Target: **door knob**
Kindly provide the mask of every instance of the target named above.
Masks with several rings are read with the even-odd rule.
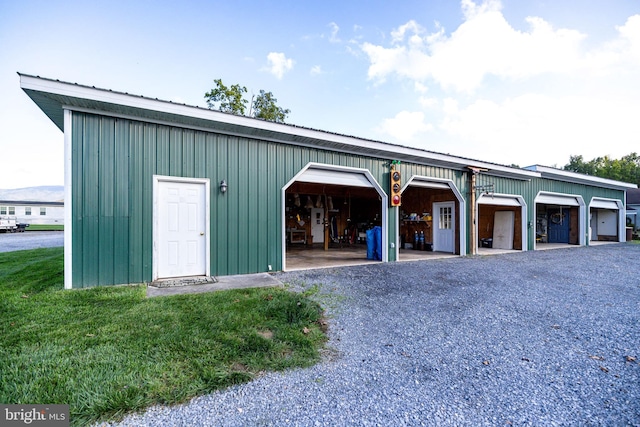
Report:
[[[201,236],[205,236],[203,235],[206,233],[202,232],[200,234]]]

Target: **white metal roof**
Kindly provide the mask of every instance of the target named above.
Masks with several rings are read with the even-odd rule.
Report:
[[[278,123],[182,104],[83,85],[19,73],[21,87],[28,95],[60,129],[64,130],[63,110],[67,109],[111,116],[149,121],[158,123],[284,143],[403,161],[458,170],[466,170],[470,167],[484,169],[483,174],[525,180],[539,177],[621,190],[637,188],[637,185],[536,165],[525,168],[517,168],[409,147],[318,130],[286,124]]]
[[[466,170],[469,166],[486,169],[485,174],[523,180],[539,177],[538,172],[414,148],[286,124],[277,123],[193,106],[66,82],[19,73],[21,87],[28,95],[60,129],[64,131],[63,109],[94,113],[204,130],[265,140],[364,155],[460,170]]]
[[[529,170],[539,172],[543,178],[575,183],[602,187],[623,190],[638,188],[636,184],[627,183],[619,181],[581,174],[574,172],[538,165],[534,165],[523,168]]]

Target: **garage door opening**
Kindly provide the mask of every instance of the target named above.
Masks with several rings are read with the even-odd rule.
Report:
[[[399,237],[399,247],[397,259],[401,261],[415,260],[464,254],[465,250],[464,246],[461,242],[461,236],[464,236],[464,210],[462,198],[451,181],[418,176],[413,176],[406,185],[402,193],[402,204],[400,211],[398,231]]]
[[[622,219],[622,204],[619,200],[603,199],[599,199],[593,198],[589,207],[590,218],[589,227],[589,235],[590,245],[599,242],[618,242],[622,241]]]
[[[522,197],[514,195],[492,194],[481,194],[478,199],[478,213],[477,236],[478,254],[526,250],[526,226],[527,222],[526,215],[526,205]]]
[[[536,205],[536,226],[535,249],[539,250],[544,249],[549,249],[581,245],[585,245],[585,226],[584,222],[585,214],[585,205],[581,196],[541,192],[535,199]]]
[[[383,198],[372,177],[361,169],[342,168],[334,166],[311,164],[284,188],[284,267],[287,271],[304,269],[351,265],[375,262],[386,261],[386,212],[383,208]]]

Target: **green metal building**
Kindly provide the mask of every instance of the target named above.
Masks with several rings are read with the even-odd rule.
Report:
[[[625,191],[635,185],[539,166],[522,169],[284,124],[279,124],[170,102],[21,74],[21,88],[64,133],[65,155],[65,288],[147,282],[173,277],[235,275],[291,269],[296,252],[321,260],[330,252],[386,262],[445,254],[465,255],[485,250],[535,250],[547,245],[587,245],[595,241],[625,241],[624,225]],[[401,206],[391,206],[391,168],[401,173]],[[379,227],[376,239],[368,232]]]

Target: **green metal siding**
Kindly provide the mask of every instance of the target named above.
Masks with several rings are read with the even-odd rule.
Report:
[[[209,178],[211,182],[210,206],[211,220],[211,273],[215,275],[241,274],[267,271],[270,264],[275,271],[282,267],[281,188],[310,161],[368,168],[382,186],[388,185],[388,160],[365,158],[357,156],[155,124],[75,112],[72,116],[72,150],[73,154],[72,189],[75,202],[73,206],[73,287],[143,282],[152,280],[153,210],[153,175]],[[223,195],[218,191],[221,179],[227,180],[229,191]]]
[[[527,204],[527,220],[535,224],[535,206],[534,199],[540,191],[582,196],[586,206],[586,217],[580,219],[585,221],[587,231],[589,226],[588,217],[588,205],[593,197],[598,197],[618,199],[624,202],[624,191],[603,188],[599,187],[541,178],[534,178],[529,181],[522,181],[490,176],[481,174],[478,180],[478,184],[494,184],[493,192],[497,193],[519,195],[523,197]],[[528,250],[534,249],[535,231],[533,227],[528,227]]]
[[[71,133],[72,147],[72,215],[73,287],[152,281],[153,235],[153,174],[210,179],[210,262],[212,275],[233,275],[268,271],[269,264],[275,271],[282,268],[281,190],[308,162],[314,162],[368,169],[385,191],[389,185],[389,160],[264,141],[125,119],[73,112]],[[534,216],[533,199],[539,190],[582,195],[587,205],[593,196],[622,199],[623,192],[542,179],[520,181],[481,175],[482,184],[494,183],[494,192],[521,195],[527,200],[529,220]],[[466,200],[468,213],[469,189],[468,173],[449,169],[408,163],[399,165],[404,181],[414,175],[426,176],[452,180]],[[389,209],[388,242],[397,244],[395,233],[398,209]],[[219,192],[219,182],[225,179],[229,189],[224,195]],[[467,214],[467,243],[471,224]],[[389,260],[394,261],[395,251],[389,250]],[[533,236],[529,235],[529,248],[533,246]]]

